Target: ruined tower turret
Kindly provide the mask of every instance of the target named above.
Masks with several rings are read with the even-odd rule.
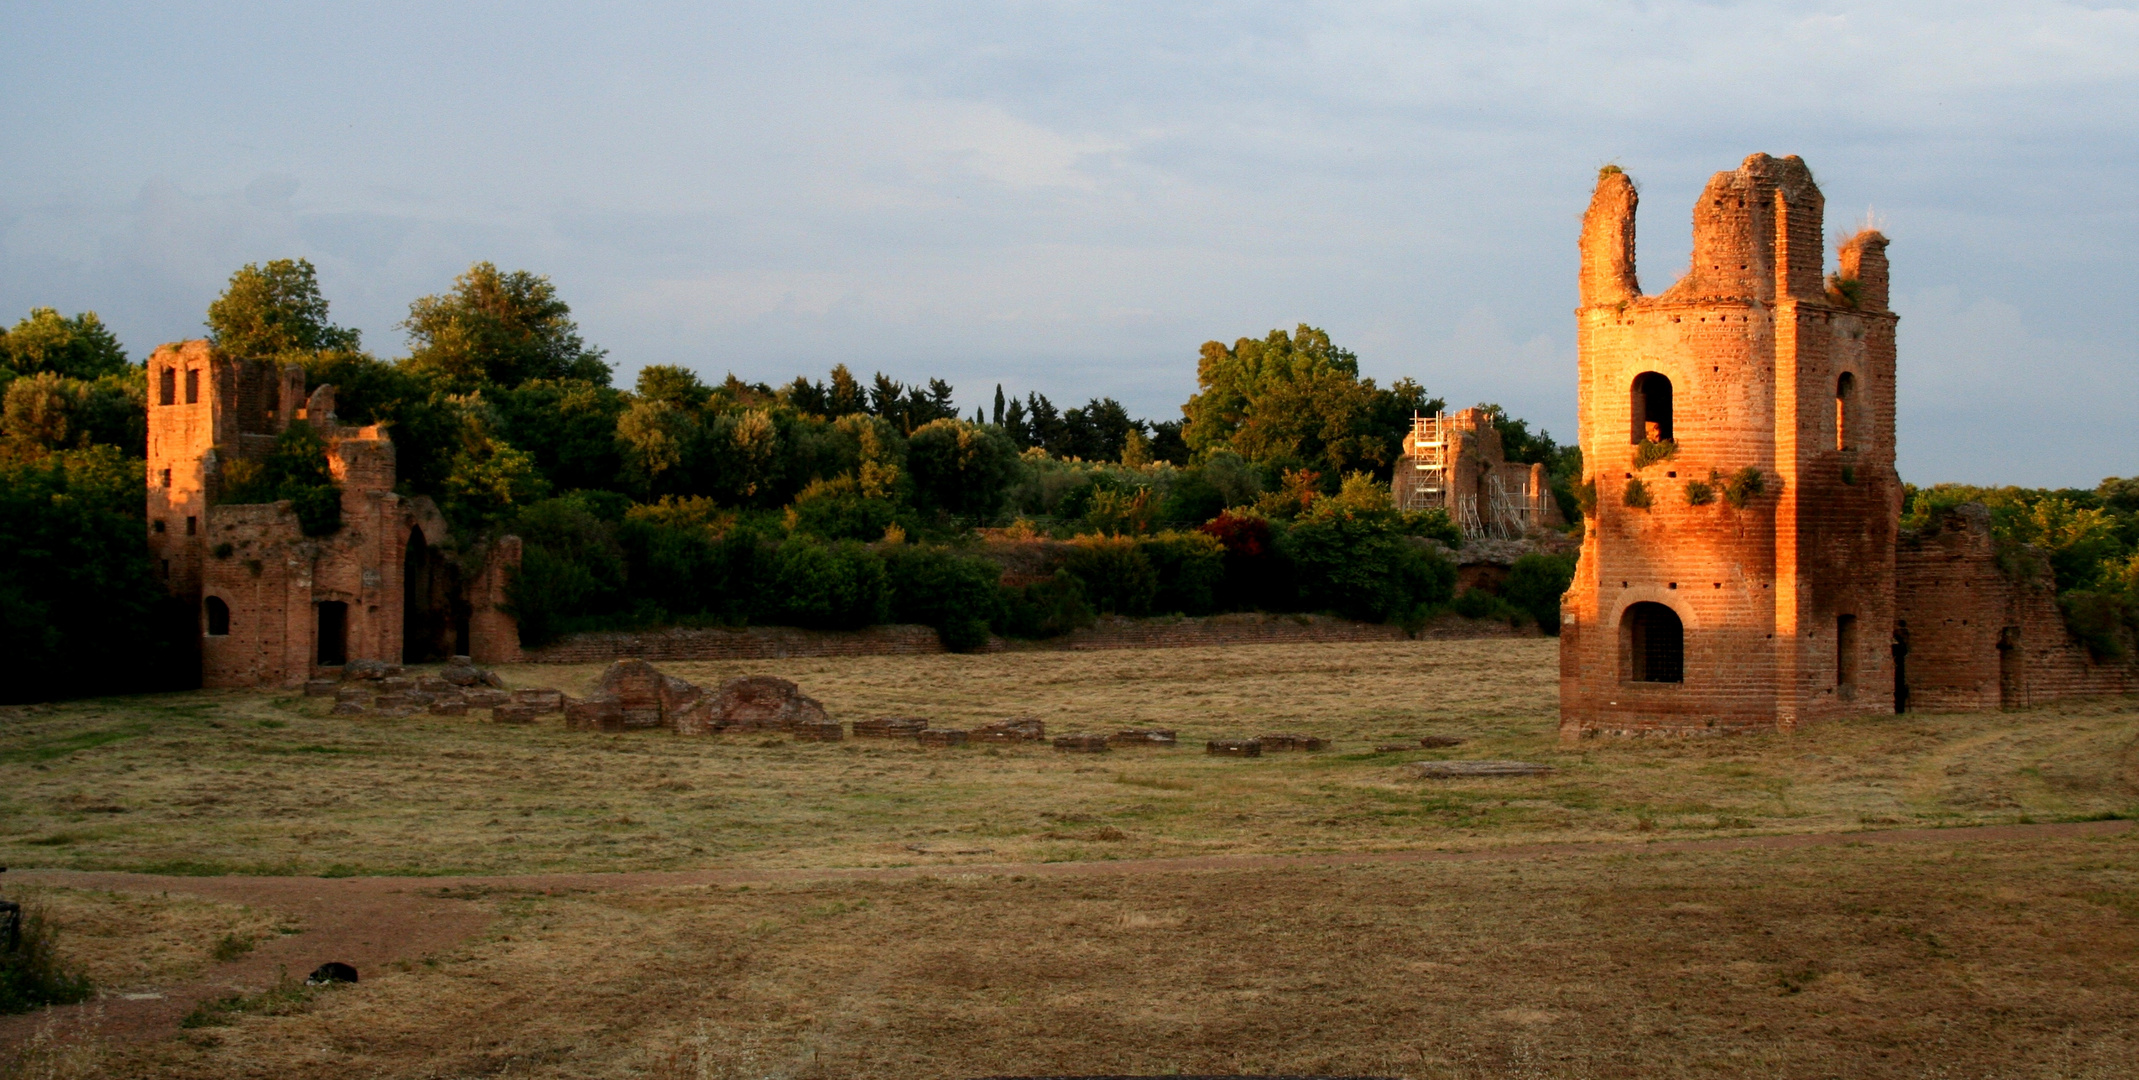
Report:
[[[1823,277],[1822,196],[1802,160],[1757,154],[1711,179],[1694,210],[1692,259],[1687,275],[1658,297],[1641,296],[1634,264],[1635,187],[1616,167],[1601,174],[1583,226],[1578,327],[1580,440],[1585,468],[1585,538],[1577,577],[1563,600],[1562,734],[1792,727],[1809,719],[1892,710],[1895,543],[1901,491],[1894,470],[1895,316],[1889,309],[1885,236],[1865,231],[1844,244],[1835,278]]]

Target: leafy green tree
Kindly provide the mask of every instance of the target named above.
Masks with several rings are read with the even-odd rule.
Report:
[[[530,379],[570,379],[608,386],[612,373],[603,350],[586,346],[549,278],[524,271],[501,272],[490,262],[479,262],[457,278],[451,292],[419,298],[411,304],[409,317],[400,326],[408,332],[412,352],[405,362],[412,370],[435,373],[459,389],[473,389],[485,383],[514,387]]]
[[[1571,584],[1576,570],[1576,561],[1573,557],[1533,551],[1518,556],[1501,588],[1501,595],[1509,603],[1526,612],[1548,633],[1557,634],[1560,624],[1560,605],[1562,596]]]
[[[1312,608],[1334,611],[1346,617],[1378,622],[1422,620],[1430,610],[1454,597],[1455,566],[1406,535],[1403,518],[1392,506],[1387,489],[1365,474],[1349,475],[1336,496],[1317,500],[1283,536],[1281,545],[1297,570],[1304,601]]]
[[[1063,569],[1079,583],[1084,597],[1101,613],[1129,616],[1142,616],[1150,613],[1159,589],[1158,573],[1150,558],[1133,538],[1089,536],[1077,539],[1075,548],[1065,561]]]
[[[851,541],[828,544],[797,538],[780,545],[774,560],[768,606],[778,622],[816,629],[856,629],[884,621],[889,613],[889,589],[883,560],[864,546]]]
[[[907,465],[912,477],[915,505],[924,510],[932,509],[968,519],[987,520],[999,512],[1019,474],[1018,450],[1000,430],[956,419],[937,419],[914,431],[907,442]]]
[[[936,629],[945,648],[954,652],[971,651],[987,643],[990,624],[999,616],[1001,567],[986,559],[955,555],[940,548],[904,545],[883,552],[891,598],[891,618],[898,622],[924,624]]]
[[[1225,446],[1268,470],[1311,469],[1330,479],[1360,469],[1386,476],[1394,466],[1412,412],[1436,412],[1444,404],[1407,379],[1385,390],[1358,376],[1357,356],[1332,344],[1325,331],[1302,324],[1290,335],[1274,329],[1264,340],[1244,338],[1229,347],[1215,341],[1204,344],[1198,367],[1199,390],[1182,409],[1187,419],[1181,435],[1189,449],[1201,455]]]
[[[71,318],[61,317],[53,307],[35,308],[11,329],[0,331],[0,383],[15,376],[47,372],[74,379],[91,380],[125,371],[130,365],[122,347],[94,312],[82,312]]]
[[[246,265],[232,275],[224,292],[209,305],[206,324],[211,342],[226,355],[242,358],[270,358],[293,352],[355,351],[360,348],[360,331],[333,325],[329,320],[329,304],[320,291],[314,266],[306,259],[285,259]]]
[[[898,507],[889,499],[862,495],[860,483],[852,473],[825,480],[814,481],[797,496],[790,508],[792,527],[795,531],[827,540],[855,540],[868,542],[882,539],[896,519]]]
[[[496,418],[479,394],[449,399],[460,413],[459,439],[440,486],[440,510],[457,529],[473,532],[485,531],[516,516],[520,509],[548,496],[549,486],[532,456],[514,447],[496,434]]]
[[[113,446],[95,446],[88,449],[60,451],[32,461],[0,461],[0,549],[8,553],[0,562],[0,703],[88,693],[118,693],[143,688],[151,673],[163,672],[191,636],[172,624],[161,602],[163,594],[142,539],[145,529],[141,461],[127,459]]]
[[[262,460],[234,459],[222,464],[223,488],[218,501],[228,504],[251,504],[290,500],[304,535],[317,537],[332,534],[341,528],[341,488],[332,476],[325,442],[307,420],[293,420],[277,438],[274,448]]]
[[[581,380],[552,380],[542,379],[485,393],[497,418],[499,434],[514,446],[530,453],[554,490],[605,489],[617,486],[622,465],[617,436],[620,418],[629,406],[625,393],[610,387]]]
[[[0,443],[11,456],[34,456],[55,450],[102,444],[114,445],[130,457],[144,456],[146,435],[145,376],[138,368],[85,381],[46,371],[19,378],[5,385],[4,411],[0,411]]]

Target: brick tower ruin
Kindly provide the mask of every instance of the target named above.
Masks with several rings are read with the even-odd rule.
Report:
[[[341,425],[334,413],[334,387],[320,385],[307,396],[303,369],[270,361],[231,359],[200,340],[159,346],[148,363],[147,513],[151,554],[172,595],[191,604],[199,637],[200,676],[203,686],[293,686],[350,660],[419,661],[464,652],[488,664],[518,659],[517,627],[502,611],[504,569],[517,561],[517,538],[505,537],[492,552],[454,553],[445,521],[428,498],[397,495],[395,448],[380,426]],[[222,501],[225,463],[266,458],[293,420],[309,423],[326,444],[328,468],[340,488],[341,527],[328,536],[305,537],[291,503],[233,504]]]
[[[1692,263],[1687,275],[1660,296],[1641,296],[1635,272],[1635,186],[1615,167],[1601,173],[1582,229],[1578,333],[1580,442],[1585,466],[1585,533],[1577,575],[1562,603],[1561,734],[1790,730],[1809,720],[1894,710],[1895,551],[1902,490],[1894,469],[1896,317],[1888,308],[1887,239],[1867,229],[1842,244],[1834,278],[1824,275],[1823,197],[1802,160],[1757,154],[1711,179],[1694,210]]]

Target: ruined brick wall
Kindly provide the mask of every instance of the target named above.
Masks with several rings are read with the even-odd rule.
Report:
[[[518,536],[505,536],[475,555],[482,568],[469,588],[468,599],[470,610],[469,656],[478,663],[491,665],[520,662],[523,658],[516,622],[503,609],[507,601],[505,586],[522,561],[523,543]]]
[[[1661,296],[1642,297],[1634,267],[1635,187],[1616,169],[1601,175],[1583,226],[1578,331],[1580,444],[1596,498],[1576,577],[1562,607],[1562,734],[1793,727],[1808,720],[1891,709],[1894,552],[1900,488],[1893,470],[1894,314],[1885,309],[1884,238],[1875,233],[1854,238],[1843,262],[1869,276],[1855,308],[1827,295],[1821,273],[1823,199],[1801,160],[1753,155],[1737,170],[1712,177],[1696,208],[1690,273]],[[1663,606],[1683,625],[1683,680],[1672,682],[1634,680],[1629,608],[1644,601]],[[1676,456],[1642,465],[1637,459],[1657,395],[1636,392],[1669,380],[1668,431]],[[1737,506],[1716,490],[1705,503],[1688,483],[1757,469],[1767,490]],[[1846,429],[1838,431],[1837,386],[1851,387]]]
[[[2131,661],[2098,661],[2068,631],[2056,603],[2054,582],[2039,555],[2022,549],[2001,560],[1992,536],[1988,511],[1972,503],[1941,515],[1924,530],[1901,535],[1897,559],[1897,638],[1907,640],[1901,663],[1910,710],[1973,710],[2028,706],[2075,695],[2131,692],[2139,687],[2139,674]]]
[[[449,539],[446,524],[428,500],[397,495],[394,446],[381,427],[344,425],[335,417],[333,388],[323,386],[306,396],[303,370],[293,365],[219,358],[204,340],[159,347],[149,361],[147,506],[150,544],[171,594],[193,603],[199,622],[204,686],[297,685],[314,672],[321,662],[322,605],[343,605],[341,656],[401,663],[408,643],[407,572],[411,550],[424,557],[414,564],[427,575],[442,559],[429,544]],[[304,537],[288,504],[217,505],[220,471],[227,461],[264,456],[292,419],[307,420],[327,443],[328,467],[341,488],[342,527],[328,537]],[[514,656],[517,632],[492,602],[478,621],[488,654]],[[440,589],[426,587],[419,603],[441,604]],[[502,594],[502,580],[494,576],[485,585],[493,601]],[[431,632],[458,639],[457,626]],[[449,573],[447,592],[460,583]]]
[[[1475,407],[1443,415],[1447,485],[1440,497],[1422,496],[1427,474],[1418,469],[1420,454],[1413,431],[1402,438],[1402,455],[1393,472],[1391,494],[1398,508],[1442,509],[1459,518],[1458,495],[1470,498],[1483,524],[1490,525],[1494,506],[1492,481],[1498,479],[1502,492],[1517,505],[1530,511],[1522,532],[1567,524],[1551,494],[1544,466],[1506,461],[1504,444],[1488,413]]]

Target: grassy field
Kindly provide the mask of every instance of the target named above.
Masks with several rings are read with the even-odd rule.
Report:
[[[2139,834],[2086,840],[1587,857],[1358,868],[1049,879],[950,872],[913,881],[485,897],[498,914],[488,935],[451,953],[323,996],[298,1016],[253,1017],[99,1060],[105,1075],[185,1078],[290,1076],[888,1078],[1191,1072],[1304,1072],[1432,1078],[1918,1077],[2123,1078],[2139,1051]]]
[[[2139,702],[2110,698],[2015,714],[1881,716],[1784,735],[1669,741],[1558,742],[1552,640],[1496,640],[1283,647],[826,659],[664,666],[701,683],[759,672],[795,679],[841,720],[917,714],[954,727],[1033,712],[1054,732],[1158,725],[1179,730],[1183,748],[1072,756],[1034,745],[925,750],[906,742],[790,743],[776,738],[567,733],[557,717],[530,728],[468,719],[327,717],[325,700],[265,692],[212,692],[13,708],[0,713],[0,864],[178,873],[407,874],[1046,861],[1249,852],[1307,852],[2085,818],[2139,810]],[[1407,779],[1403,762],[1440,757],[1521,758],[1555,765],[1550,776],[1453,782]],[[1202,739],[1282,731],[1326,737],[1331,750],[1230,760],[1201,753]],[[510,683],[584,689],[599,667],[505,669]],[[1375,747],[1432,733],[1466,739],[1454,749],[1378,754]]]

